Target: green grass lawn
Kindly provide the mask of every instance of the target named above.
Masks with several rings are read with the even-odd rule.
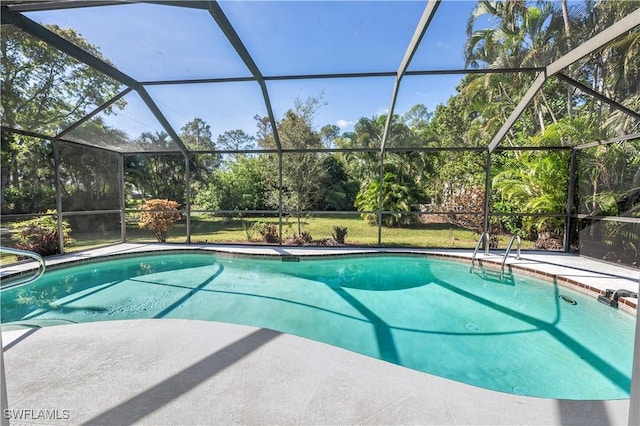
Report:
[[[449,224],[439,223],[420,224],[382,229],[382,246],[391,247],[454,248],[474,248],[478,238],[476,233]],[[228,219],[204,215],[192,216],[191,229],[193,243],[262,243],[261,237],[258,232],[251,233],[251,225],[260,221],[278,226],[278,217],[261,218],[255,217]],[[352,215],[326,215],[302,218],[301,231],[310,233],[314,240],[331,238],[334,226],[347,227],[348,231],[345,241],[347,245],[358,246],[377,246],[378,238],[378,227],[369,225],[356,214]],[[151,242],[155,239],[149,231],[140,230],[133,224],[127,227],[128,242]],[[182,221],[171,230],[167,241],[178,243],[186,241],[186,224]],[[283,239],[297,233],[297,222],[295,218],[290,217],[283,219]],[[509,236],[503,236],[500,240],[500,246],[506,246]],[[533,242],[523,241],[523,248],[533,248]]]
[[[411,226],[387,228],[382,228],[382,247],[439,248],[474,248],[478,238],[477,233],[444,223],[418,223]],[[278,217],[221,218],[205,214],[193,215],[191,220],[192,243],[205,243],[264,244],[258,231],[251,232],[251,226],[260,221],[278,226]],[[357,215],[333,215],[302,218],[302,231],[310,233],[314,241],[332,237],[333,226],[348,227],[348,232],[345,240],[346,246],[377,246],[378,236],[377,227],[369,225]],[[73,241],[65,246],[65,252],[79,251],[120,242],[119,230],[109,232],[72,232]],[[157,241],[149,230],[138,229],[136,222],[127,223],[127,241],[139,243]],[[175,243],[186,243],[186,222],[182,220],[174,225],[166,242]],[[290,217],[283,220],[283,238],[297,233],[297,223],[295,218]],[[0,263],[4,265],[16,261],[14,256],[2,255]],[[503,250],[507,245],[509,236],[501,236],[499,246]],[[523,240],[522,249],[531,249],[535,243]]]

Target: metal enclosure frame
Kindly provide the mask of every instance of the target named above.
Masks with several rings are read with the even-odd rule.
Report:
[[[63,252],[62,220],[66,213],[62,209],[60,167],[60,144],[70,144],[100,151],[114,152],[118,155],[117,160],[119,191],[119,210],[70,212],[65,215],[103,213],[119,213],[121,222],[121,241],[127,241],[126,221],[124,156],[140,154],[153,155],[182,155],[185,163],[186,203],[184,211],[186,215],[187,243],[191,243],[190,160],[192,154],[219,153],[224,151],[199,151],[189,150],[144,87],[162,84],[252,82],[259,85],[276,146],[276,150],[254,150],[250,152],[277,154],[279,165],[278,181],[280,201],[278,211],[280,235],[282,235],[282,159],[285,152],[304,152],[304,150],[283,150],[278,132],[277,121],[273,111],[266,81],[332,78],[359,78],[393,76],[395,80],[389,103],[389,109],[380,147],[346,150],[356,152],[380,152],[378,210],[378,246],[382,243],[382,188],[384,160],[387,152],[428,151],[443,151],[436,148],[387,148],[392,118],[403,77],[409,75],[439,75],[485,73],[538,73],[529,89],[488,145],[482,148],[459,149],[486,153],[485,175],[484,230],[488,230],[492,154],[501,149],[500,144],[511,128],[549,78],[554,76],[587,94],[636,119],[640,119],[640,113],[629,109],[563,74],[562,70],[610,42],[640,25],[640,9],[636,10],[573,50],[543,68],[490,69],[476,70],[463,69],[408,71],[409,66],[440,5],[440,0],[429,0],[420,19],[414,34],[396,71],[307,75],[263,75],[235,29],[225,15],[217,1],[153,1],[141,2],[207,10],[252,75],[253,76],[192,80],[150,81],[141,82],[78,47],[25,16],[22,12],[136,3],[136,1],[102,1],[70,0],[61,2],[20,2],[1,5],[1,24],[11,24],[121,83],[126,87],[117,95],[53,137],[26,130],[2,127],[4,131],[51,141],[53,145],[56,186],[56,203],[59,231],[60,247]],[[64,138],[67,134],[132,91],[136,92],[177,146],[179,151],[141,152],[125,152],[87,145]],[[566,212],[562,216],[566,219],[565,250],[569,246],[568,234],[573,220],[581,218],[574,212],[573,199],[576,188],[576,152],[591,146],[621,142],[626,140],[640,138],[640,134],[636,133],[602,142],[598,141],[573,147],[548,147],[539,149],[571,150],[570,179]],[[638,402],[639,367],[636,362],[634,369],[632,400]],[[638,422],[640,403],[631,404],[630,425]],[[640,350],[640,340],[636,330],[636,351]],[[328,149],[315,152],[340,152],[344,150]],[[640,224],[640,219],[631,219]],[[514,149],[535,149],[523,147]]]

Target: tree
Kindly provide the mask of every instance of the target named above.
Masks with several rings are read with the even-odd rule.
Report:
[[[50,135],[56,134],[84,116],[98,105],[102,105],[120,91],[120,83],[85,64],[81,63],[41,41],[30,36],[14,26],[3,25],[0,47],[2,62],[0,83],[2,95],[0,104],[2,125],[12,129],[19,128]],[[2,176],[0,189],[3,212],[42,212],[51,207],[35,201],[48,199],[55,190],[52,164],[53,160],[51,144],[41,140],[2,132]],[[92,54],[104,60],[97,47],[90,44],[73,30],[60,28],[56,26],[46,26],[52,31]],[[126,103],[120,99],[103,111],[108,114],[115,108],[122,108]],[[12,198],[13,208],[7,208],[4,200],[8,192]]]
[[[295,151],[282,153],[282,188],[278,189],[277,184],[272,181],[272,189],[268,192],[267,203],[277,209],[280,205],[284,211],[292,213],[296,217],[297,227],[297,233],[301,234],[301,220],[302,212],[313,207],[321,196],[321,188],[319,184],[319,178],[323,172],[322,163],[322,156],[317,152],[306,152],[298,150],[323,148],[319,133],[313,130],[313,119],[317,109],[321,104],[321,99],[317,97],[309,97],[305,102],[295,98],[294,109],[287,110],[284,116],[277,124],[280,141],[283,149],[290,149]],[[261,137],[259,132],[258,144],[264,148],[275,148],[275,141],[272,133],[267,129],[265,120],[257,117],[259,127],[263,124],[265,133]],[[279,160],[277,156],[271,155],[266,157],[269,163],[271,177],[277,176]]]
[[[329,155],[323,159],[322,164],[323,173],[319,176],[319,185],[321,194],[314,209],[320,210],[341,211],[348,210],[352,210],[356,196],[359,190],[360,183],[350,178],[343,163],[337,155]]]
[[[169,199],[185,201],[186,182],[185,177],[185,162],[183,154],[169,155],[153,155],[153,151],[173,147],[168,134],[163,131],[153,133],[145,132],[140,135],[139,143],[151,152],[148,154],[125,157],[125,179],[132,184],[129,189],[140,193],[143,199],[148,197]]]
[[[322,143],[324,147],[330,148],[334,146],[334,142],[340,135],[340,128],[336,125],[328,124],[323,126],[322,126],[319,132]]]
[[[566,51],[563,17],[562,11],[553,2],[540,2],[530,7],[525,0],[480,0],[476,5],[467,23],[467,41],[465,47],[466,65],[475,68],[486,66],[493,68],[539,67],[547,64]],[[515,73],[509,76],[499,75],[478,75],[472,78],[478,84],[483,84],[489,100],[497,98],[502,99],[499,104],[495,102],[485,103],[484,107],[489,109],[480,112],[482,116],[488,118],[501,115],[495,106],[501,104],[502,108],[511,112],[512,108],[504,108],[504,100],[510,100],[514,105],[523,93],[521,89],[530,86],[531,76],[524,73]],[[537,130],[545,130],[545,113],[549,114],[548,102],[542,90],[533,99],[533,112],[537,120]],[[488,22],[494,24],[484,28],[476,29],[478,22]],[[500,117],[500,123],[505,121]]]
[[[83,147],[65,144],[60,145],[60,168],[62,205],[64,210],[68,211],[85,210],[105,210],[119,208],[119,183],[117,157],[116,153],[108,153],[87,147]]]
[[[255,148],[255,137],[247,134],[242,129],[234,129],[236,130],[226,131],[217,137],[217,144],[221,150],[236,151],[235,156],[237,161],[243,153],[237,151],[251,150]]]
[[[231,162],[225,168],[217,170],[213,177],[213,181],[203,190],[199,192],[195,199],[195,203],[201,208],[207,210],[262,210],[266,209],[265,193],[267,192],[267,171],[261,158],[241,157],[237,161]]]
[[[509,166],[498,172],[492,182],[492,187],[506,199],[519,205],[522,213],[547,214],[552,215],[565,213],[567,202],[568,172],[568,152],[549,152],[529,151],[520,156],[517,163]],[[557,234],[562,232],[563,218],[544,216],[531,216],[523,218],[523,230],[528,235],[534,235],[547,239],[550,234]]]
[[[194,150],[211,151],[216,150],[216,145],[212,138],[210,126],[203,120],[199,118],[195,118],[183,126],[181,130],[180,137],[187,147]],[[201,186],[207,182],[221,163],[221,158],[220,154],[214,153],[208,153],[206,154],[190,154],[189,161],[190,178],[195,187]]]
[[[382,184],[382,211],[390,211],[394,213],[383,214],[382,220],[382,224],[386,226],[398,226],[409,221],[408,216],[402,214],[410,211],[415,199],[412,188],[399,182],[395,174],[389,172],[385,174]],[[362,212],[361,217],[368,223],[372,225],[378,225],[378,214],[377,212],[379,204],[380,188],[378,180],[371,180],[364,184],[355,201],[355,206]]]

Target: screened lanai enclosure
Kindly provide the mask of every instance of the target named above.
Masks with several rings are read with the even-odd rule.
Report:
[[[473,248],[484,231],[491,246],[502,248],[513,234],[523,238],[523,248],[566,251],[638,267],[640,232],[640,1],[338,1],[70,1],[2,1],[2,24],[2,244],[47,253],[66,252],[122,242],[153,242],[404,247]]]

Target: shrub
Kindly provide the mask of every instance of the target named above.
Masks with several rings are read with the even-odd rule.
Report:
[[[11,228],[18,232],[12,234],[12,238],[15,242],[15,247],[19,249],[35,252],[43,256],[58,254],[60,249],[59,244],[58,224],[57,217],[51,215],[37,218],[25,221],[14,223]],[[62,225],[63,237],[65,243],[70,242],[71,226],[64,220]],[[55,211],[47,211],[47,213],[55,214]]]
[[[300,232],[302,233],[288,237],[284,242],[285,245],[297,245],[302,246],[311,245],[313,242],[313,238],[309,232]]]
[[[348,232],[348,228],[346,227],[334,226],[332,236],[335,241],[339,244],[344,245],[345,243],[345,238]]]
[[[181,219],[181,215],[178,211],[179,204],[175,201],[164,199],[152,199],[145,202],[142,206],[143,211],[140,215],[138,224],[139,228],[150,230],[159,242],[165,242],[169,231],[175,222]]]
[[[251,226],[247,226],[247,221],[243,220],[242,221],[243,229],[245,233],[247,241],[251,242],[254,241],[255,235],[263,228],[264,224],[264,223],[260,221],[258,222],[254,222]]]
[[[258,230],[262,236],[264,241],[268,243],[278,243],[279,241],[278,230],[276,224],[265,224]]]

